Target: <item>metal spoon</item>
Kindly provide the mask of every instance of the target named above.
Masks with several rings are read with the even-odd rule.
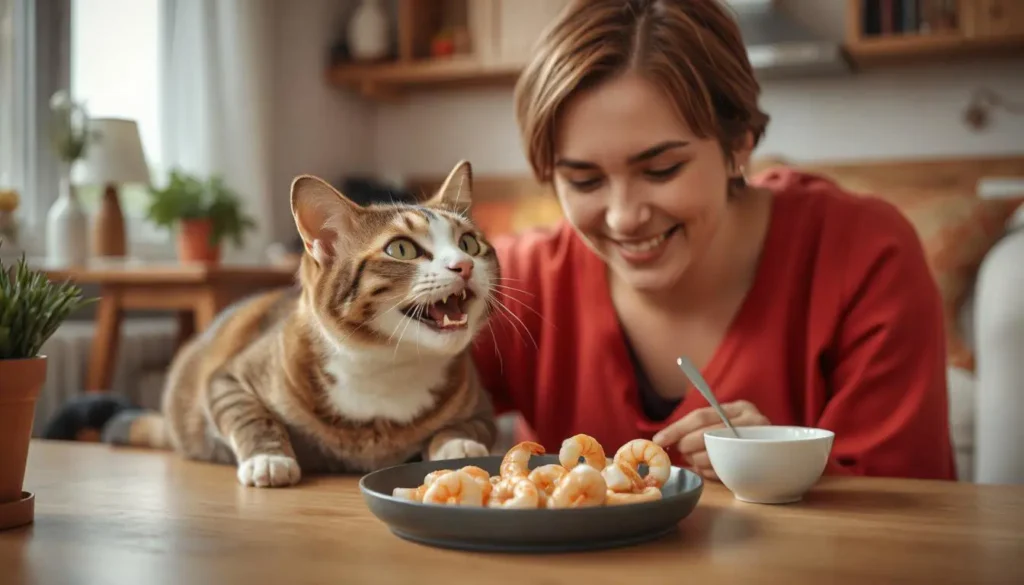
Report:
[[[708,402],[720,417],[724,423],[732,432],[736,438],[740,438],[739,434],[726,415],[703,377],[693,363],[687,357],[678,357],[677,362],[679,367],[691,382]]]

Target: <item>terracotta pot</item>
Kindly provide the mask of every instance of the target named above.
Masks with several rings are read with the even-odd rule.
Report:
[[[178,255],[180,262],[197,262],[211,264],[219,264],[221,247],[218,245],[214,246],[210,244],[210,236],[212,229],[211,221],[203,219],[204,220],[186,220],[181,222],[177,240]]]
[[[0,504],[22,500],[22,490],[37,398],[46,377],[46,368],[47,362],[45,356],[28,359],[0,360]]]

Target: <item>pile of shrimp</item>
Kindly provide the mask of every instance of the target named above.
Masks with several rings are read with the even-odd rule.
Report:
[[[485,470],[476,466],[437,470],[425,476],[422,484],[414,488],[395,488],[392,496],[418,502],[431,504],[516,509],[557,509],[630,504],[657,500],[662,497],[661,488],[670,476],[670,460],[665,450],[650,440],[636,439],[624,444],[609,463],[600,442],[587,435],[579,434],[564,440],[559,453],[559,464],[548,464],[529,469],[529,461],[532,456],[545,454],[545,448],[536,442],[522,442],[510,449],[503,459],[497,476],[492,476]],[[642,477],[638,468],[644,463],[649,471]]]

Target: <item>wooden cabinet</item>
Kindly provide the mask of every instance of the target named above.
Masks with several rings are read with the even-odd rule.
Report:
[[[955,59],[983,57],[1024,57],[1024,0],[847,0],[847,36],[845,48],[854,63],[861,69],[913,63],[946,62]]]
[[[968,4],[965,16],[964,29],[965,36],[978,38],[991,38],[1010,37],[1024,35],[1024,0],[974,0]]]
[[[330,82],[343,86],[353,87],[368,97],[381,98],[394,96],[416,89],[501,83],[508,84],[514,81],[528,60],[532,48],[542,32],[567,4],[570,0],[398,0],[397,21],[397,57],[392,61],[371,64],[343,63],[332,64],[328,74]]]
[[[349,88],[375,99],[387,99],[417,90],[486,85],[511,86],[521,73],[539,36],[568,4],[570,0],[397,0],[396,55],[392,61],[365,64],[340,62],[330,64],[327,75],[329,83]],[[961,58],[984,57],[1024,57],[1024,0],[847,0],[845,51],[858,69],[917,63],[939,63]]]

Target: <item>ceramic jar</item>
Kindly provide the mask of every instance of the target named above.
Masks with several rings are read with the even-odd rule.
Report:
[[[81,266],[87,262],[89,246],[88,239],[88,219],[70,179],[69,171],[61,174],[59,196],[48,211],[46,231],[46,250],[47,264],[54,267],[69,266]]]
[[[347,35],[349,52],[352,59],[361,61],[378,60],[388,56],[390,43],[390,30],[387,12],[384,8],[382,0],[361,0],[348,24]]]

